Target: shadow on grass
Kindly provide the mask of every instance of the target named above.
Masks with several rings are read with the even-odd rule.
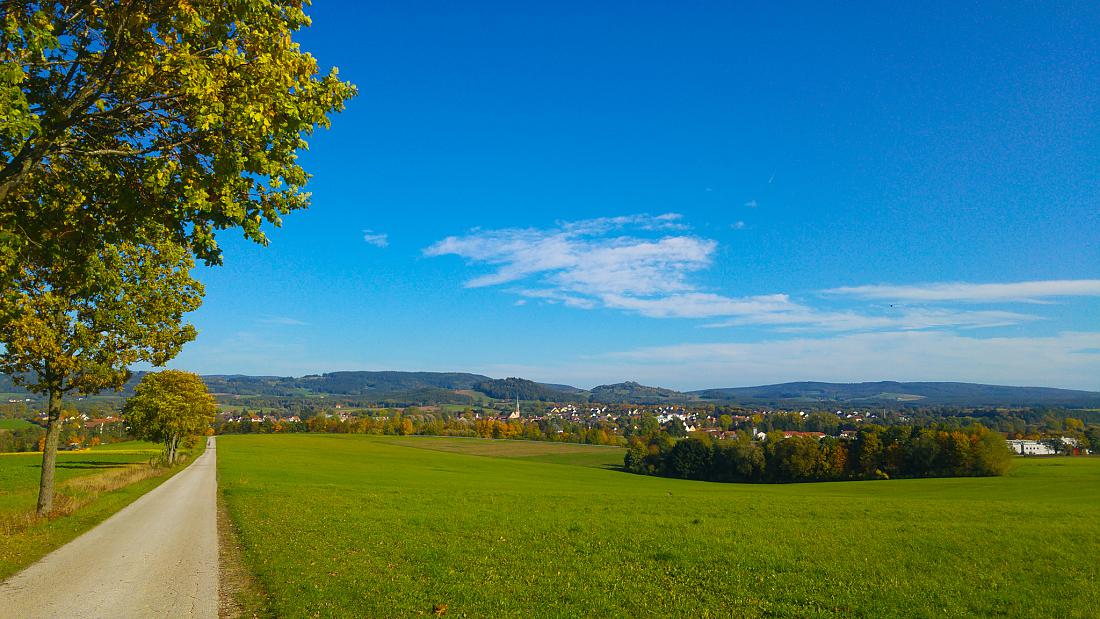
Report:
[[[77,462],[58,462],[55,468],[62,469],[101,469],[124,468],[131,465],[128,463],[124,463],[108,461],[81,461]]]

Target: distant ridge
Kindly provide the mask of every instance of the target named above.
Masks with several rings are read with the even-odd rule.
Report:
[[[796,382],[748,387],[709,389],[690,392],[702,399],[716,401],[791,403],[803,403],[807,404],[831,402],[859,405],[883,404],[929,406],[1100,406],[1100,392],[1094,392],[1041,387],[1004,386],[956,382],[911,382],[879,381],[854,383]]]
[[[1040,387],[1019,387],[956,382],[906,382],[886,381],[853,383],[797,382],[745,387],[715,388],[684,392],[629,381],[599,386],[586,390],[567,385],[542,383],[520,378],[495,379],[479,374],[452,372],[344,371],[298,377],[231,375],[206,375],[202,377],[213,393],[231,396],[302,397],[309,396],[340,396],[396,405],[419,404],[476,404],[486,398],[535,400],[549,402],[579,402],[652,404],[705,402],[757,406],[795,407],[824,406],[934,406],[979,407],[1016,406],[1039,407],[1100,408],[1100,392]],[[0,375],[0,393],[23,394],[24,390],[13,385],[9,377]],[[143,373],[135,373],[122,394],[128,395]]]

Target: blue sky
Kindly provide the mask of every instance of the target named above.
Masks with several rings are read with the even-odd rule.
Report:
[[[191,319],[201,332],[172,365],[205,373],[300,374],[353,369],[455,370],[590,386],[629,379],[683,389],[803,380],[953,380],[1100,389],[1100,37],[1100,7],[1088,2],[1035,5],[931,3],[864,5],[691,3],[317,3],[302,46],[359,86],[361,93],[301,158],[312,175],[313,208],[288,216],[264,249],[224,232],[225,266],[196,270],[208,289],[205,304]]]

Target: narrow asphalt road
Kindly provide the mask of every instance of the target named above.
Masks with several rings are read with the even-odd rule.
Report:
[[[218,549],[216,525],[216,442],[210,437],[205,452],[187,468],[86,533],[0,585],[0,616],[21,618],[58,617],[103,618],[193,617],[216,618],[218,614]]]

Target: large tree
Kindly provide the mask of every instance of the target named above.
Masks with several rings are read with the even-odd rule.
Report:
[[[144,375],[135,389],[135,395],[127,400],[122,413],[130,432],[136,437],[163,444],[167,461],[168,465],[175,464],[178,449],[182,441],[190,437],[204,434],[214,420],[216,411],[216,402],[198,375],[178,370],[168,370]]]
[[[237,0],[230,2],[163,0],[87,0],[55,1],[4,0],[0,5],[0,315],[1,370],[17,377],[32,390],[49,394],[50,427],[55,428],[63,392],[89,393],[121,385],[127,364],[140,360],[167,362],[195,332],[181,325],[181,314],[198,306],[202,292],[186,275],[195,257],[213,265],[222,261],[215,232],[236,227],[250,240],[266,244],[263,224],[280,225],[283,214],[308,206],[307,175],[296,159],[309,134],[356,93],[353,85],[339,80],[335,69],[322,75],[315,59],[293,42],[293,34],[310,23],[303,0]],[[48,432],[38,512],[50,511],[57,431]]]
[[[46,516],[52,509],[54,468],[60,431],[62,400],[65,393],[93,394],[105,389],[120,389],[129,376],[128,366],[142,361],[160,365],[173,357],[196,334],[193,326],[183,323],[183,314],[199,307],[203,288],[189,276],[193,262],[187,251],[174,243],[154,240],[145,242],[128,242],[102,247],[79,265],[62,260],[50,260],[44,252],[31,254],[40,260],[22,261],[11,282],[13,288],[0,297],[0,369],[31,391],[48,395],[48,420],[37,512]]]
[[[0,267],[16,265],[24,252],[34,245],[53,245],[77,253],[130,238],[152,222],[167,229],[178,243],[188,245],[196,257],[212,264],[221,260],[214,234],[219,229],[240,228],[246,237],[265,244],[263,222],[279,225],[282,215],[308,205],[309,195],[302,190],[308,177],[296,158],[307,145],[304,137],[355,94],[355,87],[338,79],[335,68],[322,76],[315,59],[291,39],[294,32],[309,25],[302,0],[239,0],[232,2],[161,0],[81,0],[52,2],[5,0],[0,6]]]

